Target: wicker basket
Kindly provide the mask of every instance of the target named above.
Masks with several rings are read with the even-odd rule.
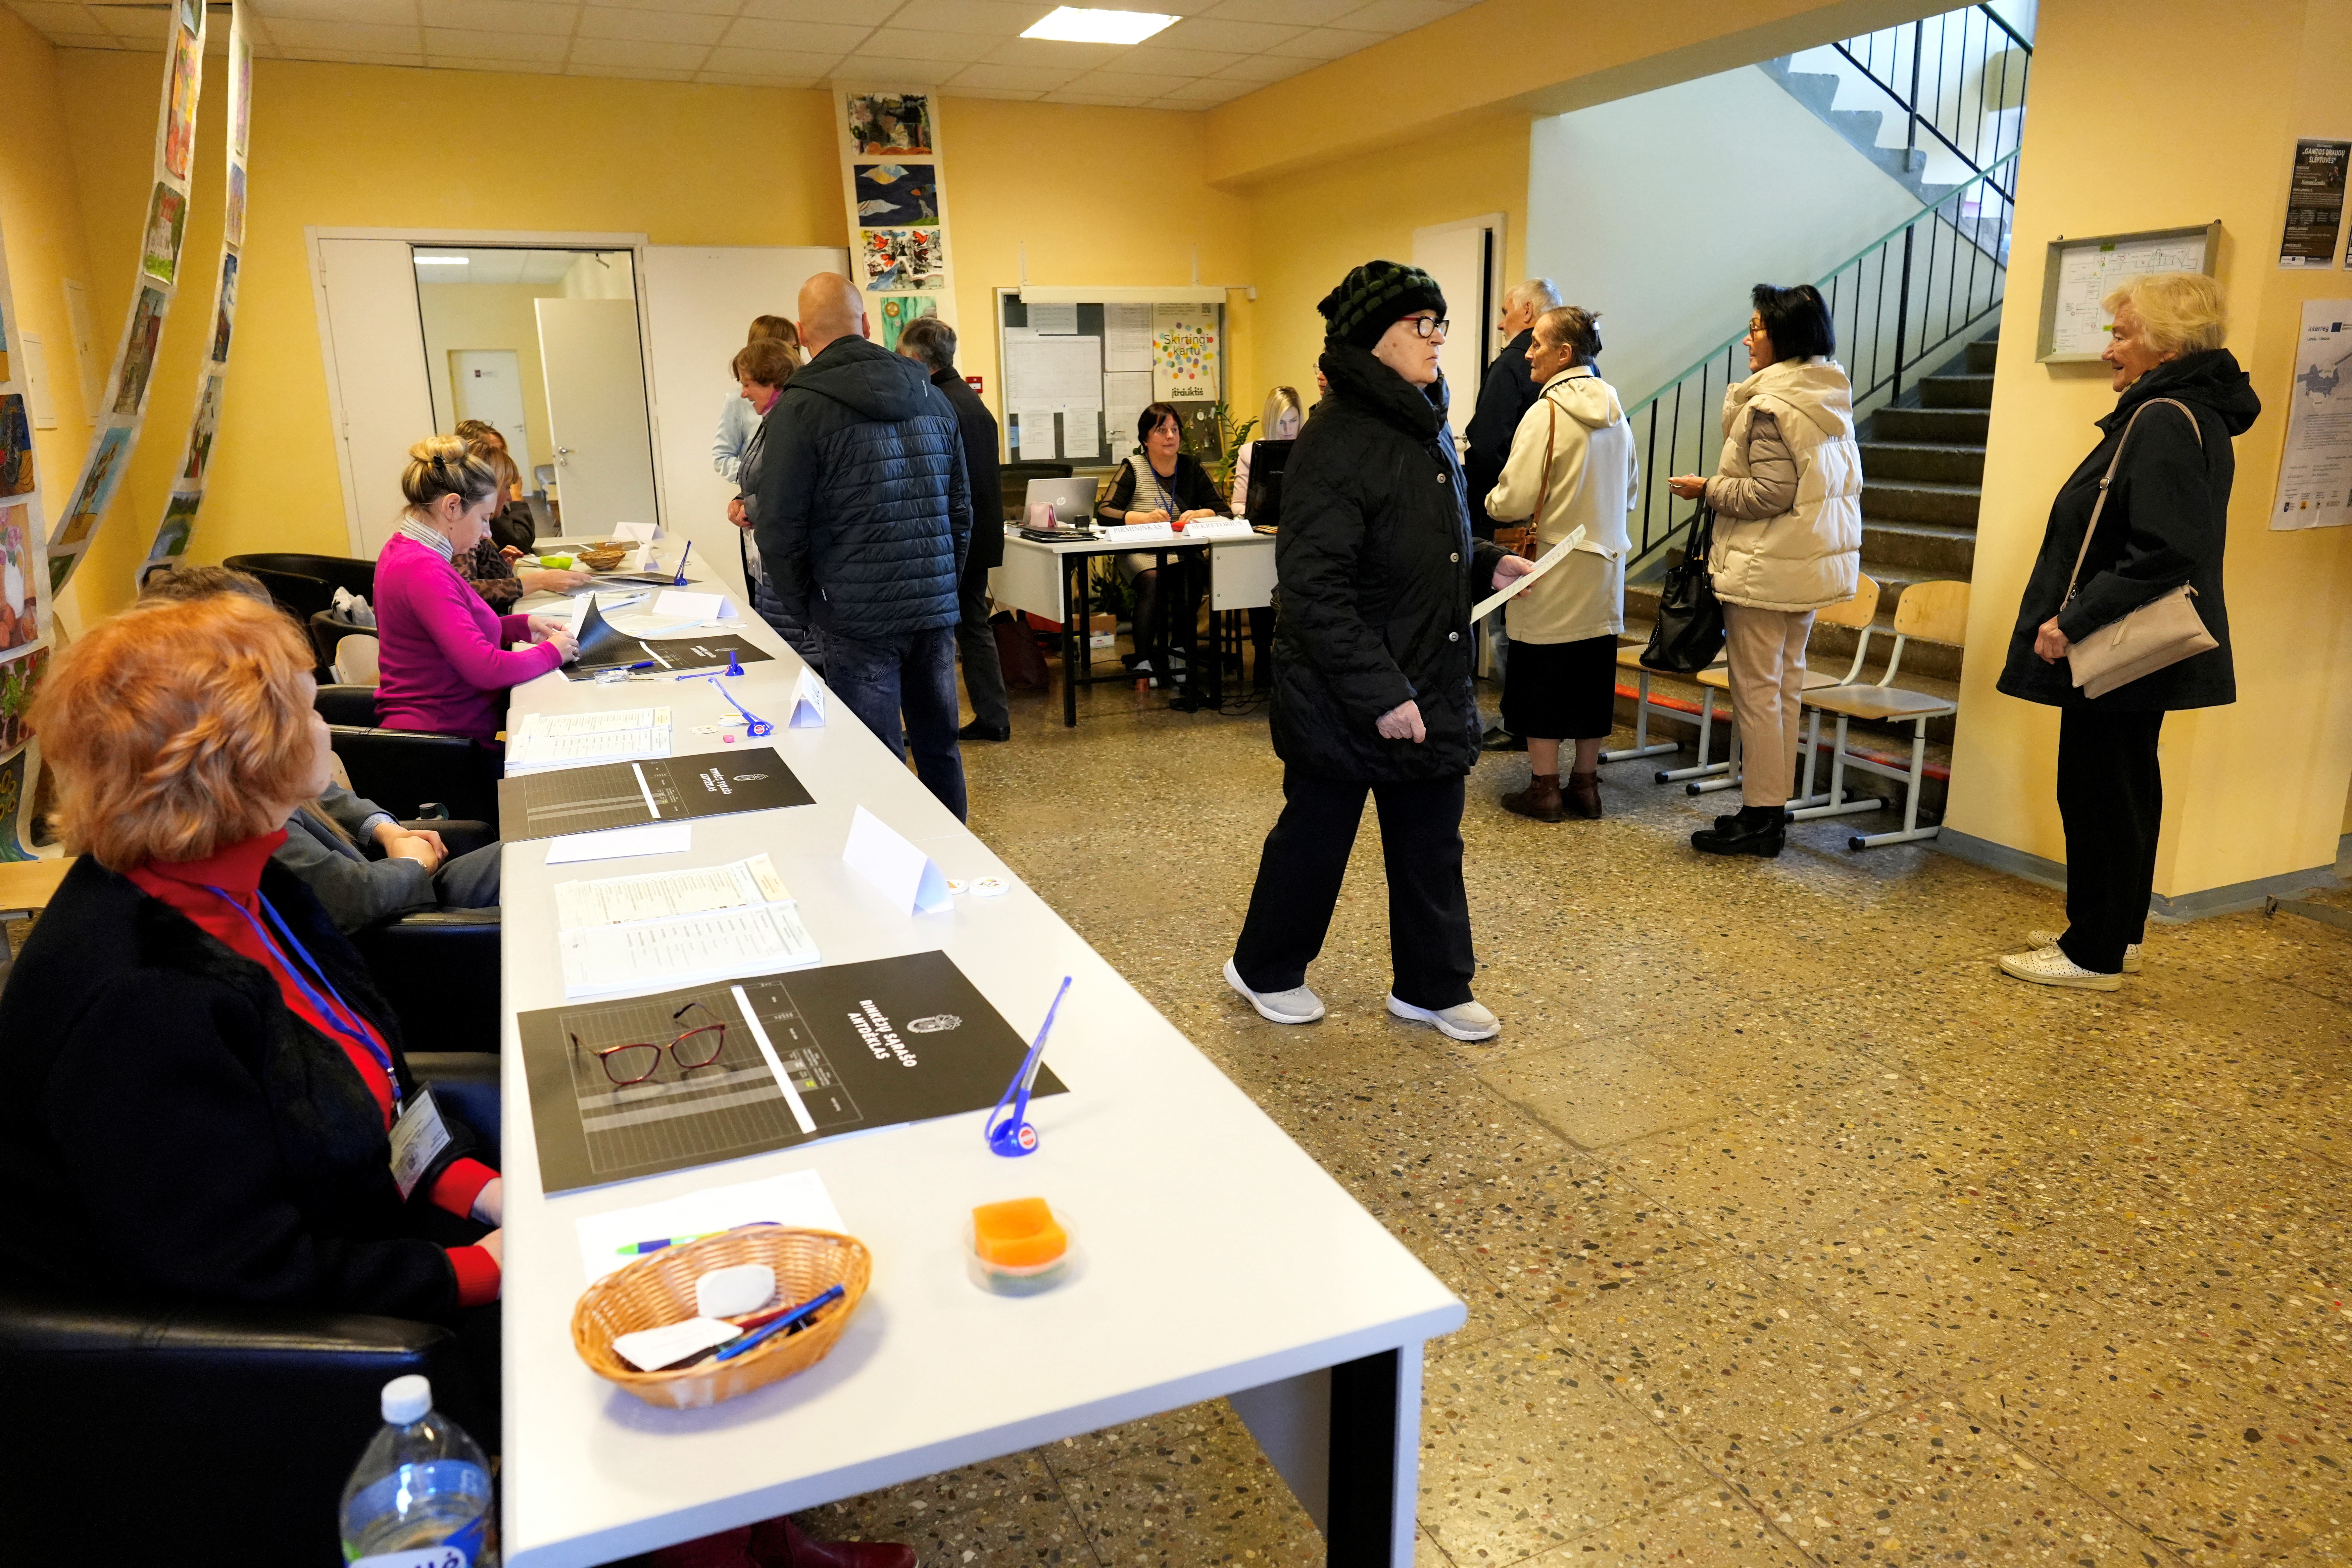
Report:
[[[870,1279],[872,1258],[865,1245],[851,1237],[823,1231],[751,1225],[704,1240],[665,1249],[615,1271],[592,1285],[578,1300],[571,1327],[575,1351],[593,1371],[651,1405],[681,1409],[705,1407],[796,1373],[820,1361],[831,1351],[863,1297]],[[613,1351],[612,1342],[619,1335],[678,1321],[697,1315],[695,1279],[711,1269],[754,1263],[770,1266],[777,1277],[780,1300],[803,1302],[835,1284],[845,1287],[845,1298],[824,1310],[808,1330],[775,1334],[731,1361],[710,1360],[672,1372],[639,1372]]]
[[[616,541],[583,546],[575,552],[581,561],[593,570],[602,572],[614,570],[621,564],[629,551],[626,545]]]

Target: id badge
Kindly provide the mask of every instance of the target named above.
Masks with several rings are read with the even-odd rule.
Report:
[[[452,1142],[429,1088],[420,1088],[408,1102],[391,1130],[392,1170],[401,1198],[406,1202],[424,1174]]]

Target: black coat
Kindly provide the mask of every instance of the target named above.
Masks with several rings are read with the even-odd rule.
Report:
[[[391,1175],[389,1142],[379,1106],[341,1047],[286,1009],[275,979],[164,903],[85,856],[73,868],[31,933],[0,997],[0,1184],[12,1194],[10,1221],[0,1234],[0,1279],[212,1305],[352,1311],[445,1321],[456,1311],[457,1279],[444,1248],[419,1235],[431,1174],[404,1205]],[[395,1024],[360,960],[297,877],[271,863],[259,887],[348,1003],[375,1026],[391,1049],[404,1096],[413,1090]],[[470,1150],[470,1135],[452,1121],[453,1148],[439,1164]]]
[[[1337,346],[1320,360],[1332,392],[1303,430],[1285,468],[1284,523],[1276,540],[1278,588],[1277,662],[1271,725],[1276,750],[1286,763],[1329,778],[1372,782],[1418,781],[1465,775],[1477,762],[1482,729],[1473,690],[1470,612],[1505,552],[1471,536],[1460,468],[1444,426],[1445,384],[1417,389],[1362,349]],[[1376,721],[1408,700],[1418,703],[1427,736],[1423,743],[1379,737]]]
[[[1482,377],[1476,407],[1464,432],[1468,445],[1465,463],[1474,531],[1490,538],[1496,523],[1484,512],[1484,500],[1500,479],[1521,417],[1537,401],[1541,392],[1531,374],[1527,354],[1534,335],[1531,328],[1523,331],[1499,352]]]
[[[1001,566],[1003,559],[1003,519],[998,423],[978,394],[953,370],[934,372],[929,379],[952,405],[959,426],[971,502],[971,523],[965,572]]]
[[[2235,468],[2231,438],[2250,427],[2261,410],[2247,376],[2228,350],[2195,353],[2155,367],[2124,391],[2115,410],[2098,421],[2104,438],[2061,488],[2023,596],[1998,689],[2013,697],[2060,707],[2086,702],[2065,660],[2046,664],[2033,650],[2038,628],[2054,615],[2069,640],[2078,640],[2187,582],[2194,586],[2193,603],[2218,647],[2135,680],[2095,700],[2103,710],[2175,710],[2231,704],[2236,697],[2223,581],[2227,511]],[[2175,408],[2153,408],[2140,417],[2124,453],[2071,605],[2065,593],[2101,482],[2134,409],[2158,396],[2177,399],[2197,411],[2196,433]]]
[[[832,342],[788,381],[764,417],[754,531],[763,567],[782,611],[796,622],[856,638],[876,638],[952,626],[960,619],[958,580],[971,535],[971,510],[956,411],[918,364],[858,337]]]

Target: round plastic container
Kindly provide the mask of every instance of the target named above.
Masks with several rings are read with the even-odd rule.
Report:
[[[977,1253],[973,1225],[968,1210],[961,1218],[961,1247],[968,1275],[975,1285],[990,1293],[1007,1296],[1033,1296],[1055,1289],[1076,1275],[1082,1263],[1077,1228],[1067,1210],[1059,1203],[1048,1200],[1055,1218],[1069,1239],[1063,1256],[1048,1263],[1026,1268],[985,1261]]]

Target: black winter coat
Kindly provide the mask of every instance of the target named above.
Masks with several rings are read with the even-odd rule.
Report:
[[[1521,417],[1537,401],[1541,392],[1531,374],[1527,354],[1534,335],[1531,328],[1522,331],[1499,352],[1482,377],[1476,407],[1464,432],[1468,445],[1465,461],[1474,532],[1490,538],[1496,524],[1484,510],[1484,500],[1500,479]]]
[[[998,424],[978,394],[958,374],[951,370],[933,373],[929,379],[952,406],[958,421],[970,496],[971,534],[963,568],[968,572],[997,567],[1003,562],[1003,517]]]
[[[1344,346],[1327,350],[1320,362],[1332,391],[1305,426],[1285,468],[1284,522],[1276,541],[1278,586],[1277,664],[1270,728],[1276,750],[1285,763],[1328,778],[1372,783],[1430,780],[1466,774],[1477,762],[1482,729],[1473,690],[1471,609],[1506,552],[1470,535],[1461,468],[1444,425],[1445,392],[1443,380],[1424,393],[1364,351]],[[1422,743],[1379,737],[1376,721],[1408,700],[1417,702],[1427,735]]]
[[[789,617],[840,637],[876,638],[954,625],[960,617],[957,581],[970,540],[971,501],[955,410],[919,364],[859,338],[832,342],[787,382],[765,417],[755,521],[755,541],[777,600]]]
[[[2059,490],[2022,600],[1998,689],[2013,697],[2059,707],[2095,702],[2102,710],[2175,710],[2231,704],[2236,696],[2223,580],[2227,512],[2235,468],[2231,438],[2250,427],[2261,410],[2248,377],[2227,349],[2192,353],[2155,367],[2124,391],[2115,410],[2098,421],[2105,437]],[[2091,700],[2074,686],[2067,662],[2046,663],[2033,651],[2038,628],[2054,615],[2069,640],[2078,640],[2186,582],[2194,587],[2193,604],[2218,647]],[[2065,592],[2103,478],[2134,410],[2158,396],[2177,399],[2197,411],[2196,433],[2176,408],[2153,408],[2140,417],[2124,453],[2071,605]]]
[[[208,1305],[351,1311],[446,1321],[456,1311],[457,1279],[444,1249],[420,1234],[431,1174],[404,1205],[391,1174],[389,1142],[378,1104],[341,1047],[287,1010],[272,976],[123,877],[85,857],[74,866],[31,934],[0,996],[0,1183],[12,1196],[10,1223],[0,1235],[0,1279]],[[404,1098],[414,1090],[392,1014],[374,991],[364,965],[297,877],[274,863],[264,869],[259,889],[322,967],[340,995],[376,1027],[391,1049]],[[471,1150],[470,1134],[451,1121],[452,1150],[438,1164]]]

